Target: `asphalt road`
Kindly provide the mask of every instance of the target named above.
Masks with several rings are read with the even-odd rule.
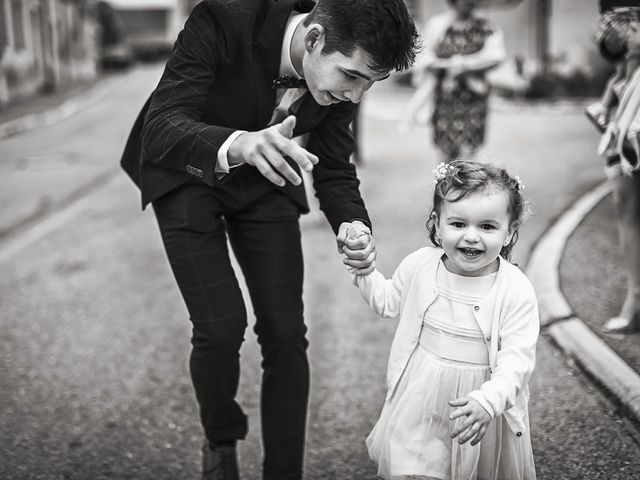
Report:
[[[117,170],[117,159],[130,124],[157,77],[157,71],[133,72],[124,84],[98,104],[56,125],[29,132],[0,142],[0,196],[3,202],[2,220],[11,221],[21,209],[26,216],[43,195],[62,199],[99,174],[105,179],[83,193],[81,199],[61,210],[55,209],[0,242],[0,446],[0,477],[10,479],[197,479],[201,433],[187,367],[190,329],[185,309],[172,279],[151,211],[140,212],[138,196],[129,180]],[[305,311],[309,329],[312,376],[306,459],[306,479],[374,479],[376,467],[368,460],[363,442],[382,405],[386,359],[395,325],[374,317],[359,297],[341,263],[328,225],[316,208],[302,220],[305,261]],[[640,449],[633,439],[638,434],[617,415],[605,397],[542,336],[539,343],[537,368],[532,381],[531,415],[533,444],[540,479],[640,479]],[[594,151],[597,140],[578,109],[534,109],[500,105],[493,113],[485,156],[508,166],[524,180],[532,211],[514,255],[524,267],[531,246],[549,224],[572,201],[603,177]],[[401,136],[394,130],[408,95],[389,85],[374,89],[364,105],[362,191],[373,219],[381,270],[389,276],[402,257],[427,242],[424,224],[428,210],[434,157],[424,130]],[[260,479],[259,401],[260,359],[254,333],[248,328],[243,350],[240,400],[250,418],[250,434],[239,450],[244,480]],[[74,162],[55,163],[48,154],[73,153]],[[55,168],[39,168],[43,157]]]

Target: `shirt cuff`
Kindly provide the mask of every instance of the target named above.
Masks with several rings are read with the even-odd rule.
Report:
[[[351,275],[352,279],[352,284],[356,287],[360,288],[360,287],[363,283],[367,281],[366,279],[370,279],[374,273],[378,271],[375,268],[370,272],[364,275],[357,274],[348,268],[349,274]]]
[[[237,137],[246,132],[247,131],[242,130],[238,130],[233,132],[221,146],[218,151],[217,157],[217,161],[215,167],[215,173],[218,179],[224,177],[233,168],[235,168],[241,164],[229,166],[228,157],[227,158],[228,151],[231,145],[237,138]]]

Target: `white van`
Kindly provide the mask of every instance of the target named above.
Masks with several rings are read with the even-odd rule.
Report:
[[[186,19],[186,8],[181,0],[106,0],[115,11],[120,21],[127,42],[131,47],[136,57],[146,57],[169,51],[173,45],[179,32],[182,28]]]

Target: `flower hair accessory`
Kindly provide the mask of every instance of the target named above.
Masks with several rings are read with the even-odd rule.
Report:
[[[514,178],[517,184],[516,187],[517,190],[520,191],[525,189],[525,186],[519,176],[516,175]]]
[[[440,181],[444,179],[448,176],[455,176],[458,172],[458,168],[446,163],[442,162],[437,165],[437,167],[433,170],[434,176],[433,183],[436,184]]]

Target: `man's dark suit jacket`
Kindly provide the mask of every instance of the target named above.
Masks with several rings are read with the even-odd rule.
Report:
[[[254,166],[244,165],[234,169],[219,180],[214,171],[218,150],[234,130],[256,131],[267,127],[274,109],[276,92],[271,85],[278,75],[284,30],[292,9],[304,12],[310,11],[315,4],[310,1],[280,0],[205,0],[194,8],[177,40],[160,82],[136,120],[122,156],[121,165],[141,190],[143,208],[162,195],[188,182],[201,181],[212,187],[227,182],[231,188],[236,177],[243,176],[258,192],[278,188],[265,179]],[[354,142],[349,127],[354,115],[354,104],[343,102],[326,107],[318,105],[311,95],[307,94],[296,115],[297,121],[294,135],[309,133],[307,149],[320,158],[313,171],[314,187],[322,209],[335,232],[342,222],[359,219],[369,223],[369,218],[358,190],[359,182],[353,165],[348,162]],[[303,214],[309,210],[304,187],[288,184],[280,189],[299,205]]]

